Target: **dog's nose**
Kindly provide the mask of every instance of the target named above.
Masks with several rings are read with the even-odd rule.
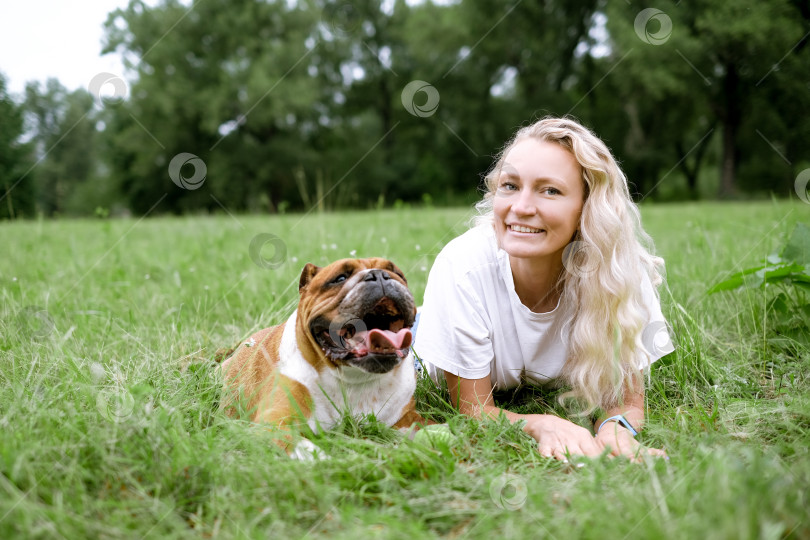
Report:
[[[387,280],[391,279],[390,275],[386,272],[382,270],[378,269],[373,269],[368,272],[364,277],[363,281],[370,281]]]

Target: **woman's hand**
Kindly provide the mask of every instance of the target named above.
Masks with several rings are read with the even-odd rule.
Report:
[[[589,430],[556,416],[555,415],[525,415],[526,424],[523,429],[538,442],[538,452],[545,457],[552,457],[564,462],[568,462],[567,455],[575,456],[579,455],[591,457],[599,456],[604,450],[604,446],[598,443]]]
[[[668,458],[666,452],[662,449],[649,448],[641,445],[632,435],[629,430],[615,422],[611,421],[603,425],[595,437],[595,440],[602,450],[608,450],[611,457],[621,456],[626,457],[635,462],[641,462],[641,455],[647,455]]]
[[[531,414],[527,415],[514,413],[495,406],[492,394],[493,386],[489,375],[479,379],[467,379],[445,372],[445,376],[452,403],[458,406],[462,413],[475,418],[495,418],[504,413],[511,422],[525,421],[524,430],[538,442],[538,449],[541,455],[567,462],[566,454],[573,455],[599,456],[605,449],[597,443],[589,430],[554,415]]]
[[[545,457],[551,457],[567,463],[567,455],[594,457],[599,456],[607,450],[610,456],[625,456],[635,461],[639,461],[639,453],[667,457],[663,450],[642,447],[625,428],[613,422],[606,423],[595,438],[591,431],[554,415],[542,414],[517,414],[495,406],[492,394],[492,384],[489,375],[479,379],[467,379],[445,372],[452,403],[457,406],[462,413],[477,418],[495,418],[504,413],[511,422],[525,421],[524,430],[537,441],[539,453]],[[625,408],[608,411],[608,415],[623,414],[640,427],[643,416],[643,392],[625,394]]]

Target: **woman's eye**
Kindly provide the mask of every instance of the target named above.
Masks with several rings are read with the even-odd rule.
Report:
[[[514,183],[510,182],[503,182],[498,185],[498,190],[504,192],[509,192],[516,191],[519,189],[518,188]]]
[[[544,192],[550,195],[560,195],[561,193],[557,188],[551,187],[547,187],[543,189],[543,193]]]

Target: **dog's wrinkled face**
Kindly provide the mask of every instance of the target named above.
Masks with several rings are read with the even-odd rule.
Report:
[[[299,288],[301,299],[298,310],[299,316],[319,349],[333,364],[354,366],[370,373],[386,373],[398,365],[406,356],[412,340],[411,330],[416,312],[414,300],[403,274],[392,262],[382,258],[365,259],[342,259],[322,268],[307,263],[302,273]]]

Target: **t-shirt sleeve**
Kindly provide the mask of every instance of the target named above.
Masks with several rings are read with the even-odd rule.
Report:
[[[655,293],[651,280],[645,275],[642,281],[642,297],[649,311],[650,317],[642,332],[641,339],[643,354],[639,363],[639,368],[643,370],[649,367],[652,363],[675,350],[670,334],[670,329],[663,315],[658,297]]]
[[[483,378],[490,373],[493,354],[490,328],[483,305],[466,275],[455,276],[451,261],[440,254],[430,271],[414,345],[414,349],[420,359],[438,368],[464,378],[473,379]]]

